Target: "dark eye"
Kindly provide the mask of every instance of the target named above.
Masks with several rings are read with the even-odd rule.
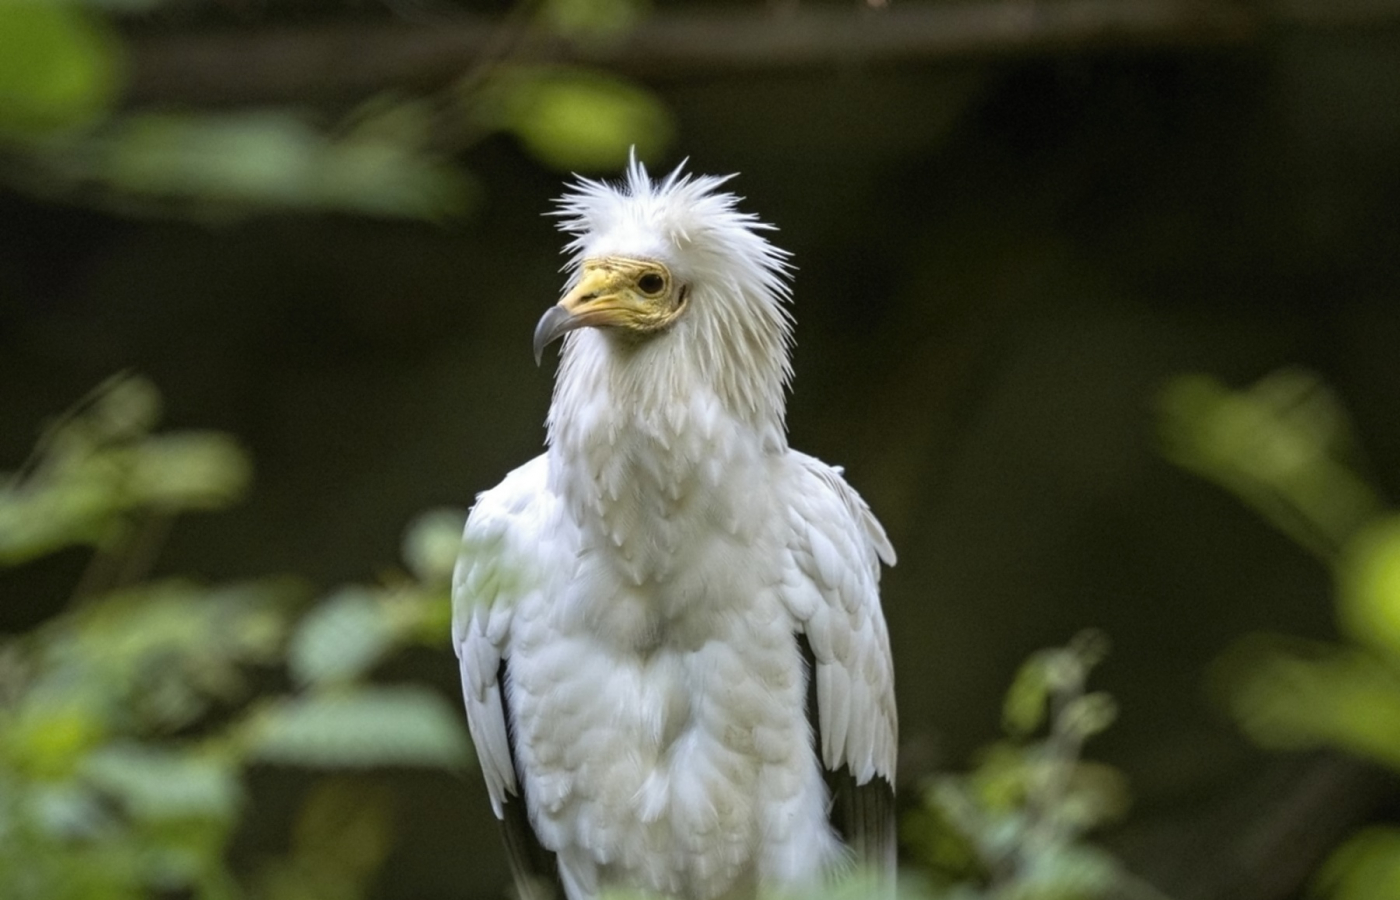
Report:
[[[653,272],[645,274],[638,280],[637,285],[642,292],[649,295],[659,293],[665,286],[665,279],[659,274]]]

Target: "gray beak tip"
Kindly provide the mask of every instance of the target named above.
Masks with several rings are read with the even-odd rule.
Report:
[[[549,308],[539,320],[533,338],[533,349],[537,366],[541,365],[544,351],[548,345],[570,331],[579,327],[582,323],[561,306],[556,305]]]

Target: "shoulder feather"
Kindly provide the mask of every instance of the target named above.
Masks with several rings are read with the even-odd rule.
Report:
[[[782,588],[784,600],[813,650],[821,759],[830,771],[846,766],[860,785],[879,775],[892,783],[897,749],[897,718],[888,631],[879,602],[880,563],[893,564],[896,556],[881,526],[856,492],[846,484],[839,471],[810,456],[790,450],[793,472],[788,503],[787,555]]]

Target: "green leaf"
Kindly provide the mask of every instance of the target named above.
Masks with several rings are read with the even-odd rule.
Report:
[[[1126,814],[1131,800],[1127,779],[1120,771],[1104,764],[1080,761],[1073,765],[1068,789],[1060,799],[1053,815],[1056,820],[1077,834],[1082,834],[1107,822],[1118,819]]]
[[[1081,740],[1088,738],[1103,732],[1112,724],[1117,715],[1117,704],[1111,696],[1103,692],[1093,692],[1070,699],[1065,705],[1058,718],[1058,725]]]
[[[398,765],[455,767],[466,762],[471,755],[459,713],[437,695],[423,688],[385,687],[283,700],[263,710],[248,725],[245,735],[252,758],[271,763],[336,767],[358,767]]]
[[[93,791],[72,780],[30,782],[19,811],[25,823],[37,829],[43,837],[58,842],[66,843],[76,839],[90,838],[112,826],[114,814]]]
[[[1110,648],[1110,640],[1103,631],[1093,628],[1086,628],[1075,635],[1067,644],[1067,649],[1079,662],[1085,673],[1101,663],[1108,655]]]
[[[574,38],[605,40],[622,35],[635,25],[645,11],[646,4],[640,0],[543,0],[540,10],[540,17],[551,30]]]
[[[1346,546],[1338,567],[1338,610],[1342,626],[1356,641],[1400,658],[1400,516],[1390,516],[1366,528]]]
[[[391,217],[433,218],[460,212],[471,198],[471,184],[463,174],[412,145],[417,134],[396,136],[379,131],[347,134],[334,139],[302,118],[282,111],[216,115],[130,114],[91,140],[52,148],[48,161],[55,173],[72,181],[95,180],[121,193],[226,214],[263,209],[333,209]]]
[[[101,441],[119,441],[136,439],[148,434],[160,420],[163,402],[159,391],[153,383],[145,377],[128,373],[122,373],[108,379],[93,392],[91,411],[77,413],[88,423]]]
[[[613,170],[625,164],[633,147],[640,159],[656,158],[670,143],[675,129],[666,108],[652,93],[634,83],[595,72],[557,67],[519,67],[507,70],[489,85],[475,112],[488,127],[506,130],[516,135],[530,153],[549,166],[562,170],[598,171]]]
[[[44,683],[28,691],[23,698],[24,702],[14,715],[5,717],[5,728],[0,731],[0,762],[28,777],[43,779],[66,779],[86,756],[107,737],[108,726],[101,700],[80,683],[76,689]]]
[[[1392,827],[1372,827],[1356,833],[1332,854],[1318,873],[1315,883],[1316,891],[1334,900],[1373,900],[1400,896],[1400,829]]]
[[[135,503],[160,510],[217,509],[226,506],[243,494],[251,480],[251,464],[247,455],[231,437],[220,433],[191,431],[147,438],[135,447],[126,487]]]
[[[393,648],[395,635],[383,603],[368,589],[349,586],[316,607],[304,617],[293,634],[288,649],[288,665],[293,676],[300,684],[311,684],[350,680],[366,672]]]
[[[122,63],[118,45],[101,20],[76,4],[44,2],[0,2],[0,135],[35,136],[58,129],[88,124],[110,108],[122,87]]]
[[[1350,429],[1338,403],[1314,375],[1292,369],[1273,373],[1245,391],[1232,391],[1213,378],[1197,375],[1179,377],[1169,384],[1159,397],[1159,421],[1164,452],[1172,462],[1228,488],[1302,546],[1329,560],[1379,509],[1378,497],[1345,461],[1352,448]]]
[[[90,784],[116,797],[133,817],[146,820],[196,818],[233,820],[242,796],[237,772],[227,761],[190,750],[126,743],[102,748],[90,755],[83,764],[82,773]]]
[[[1039,651],[1031,656],[1021,665],[1005,697],[1002,713],[1004,730],[1012,737],[1023,738],[1035,732],[1046,720],[1048,704],[1052,687],[1048,677],[1048,667],[1051,651]]]
[[[462,551],[462,538],[466,512],[461,509],[444,509],[429,510],[414,519],[407,528],[403,539],[402,556],[410,571],[420,580],[430,583],[448,581],[451,577],[458,558]]]
[[[1264,746],[1289,749],[1333,746],[1366,756],[1400,771],[1400,674],[1366,651],[1260,635],[1240,642],[1217,663],[1216,676],[1241,727]]]
[[[33,485],[25,484],[0,488],[0,565],[16,565],[74,544],[97,544],[111,536],[119,525],[113,518],[122,510],[118,498],[119,479],[116,473],[96,467],[84,467],[64,474],[61,480]]]
[[[1105,897],[1119,880],[1120,867],[1115,859],[1105,851],[1089,845],[1054,844],[1032,853],[1028,853],[1015,883],[999,895],[1006,900],[1091,900]]]

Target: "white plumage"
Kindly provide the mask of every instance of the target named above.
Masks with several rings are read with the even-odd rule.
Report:
[[[894,553],[874,516],[837,470],[787,447],[784,420],[790,336],[785,254],[761,237],[762,226],[719,189],[725,179],[673,174],[657,183],[635,162],[620,186],[580,179],[560,204],[561,228],[572,235],[569,292],[541,321],[536,350],[567,331],[548,423],[548,450],[481,495],[469,518],[454,584],[454,631],[469,722],[494,810],[504,818],[524,800],[538,842],[557,857],[560,881],[571,900],[617,886],[696,900],[751,895],[758,886],[800,887],[846,857],[828,816],[830,798],[822,771],[846,768],[858,785],[890,784],[894,774],[897,730],[888,636],[878,600],[880,560],[893,565]],[[815,660],[816,737],[807,711],[808,675],[797,635],[805,636]],[[881,865],[892,864],[892,840],[875,841]]]

